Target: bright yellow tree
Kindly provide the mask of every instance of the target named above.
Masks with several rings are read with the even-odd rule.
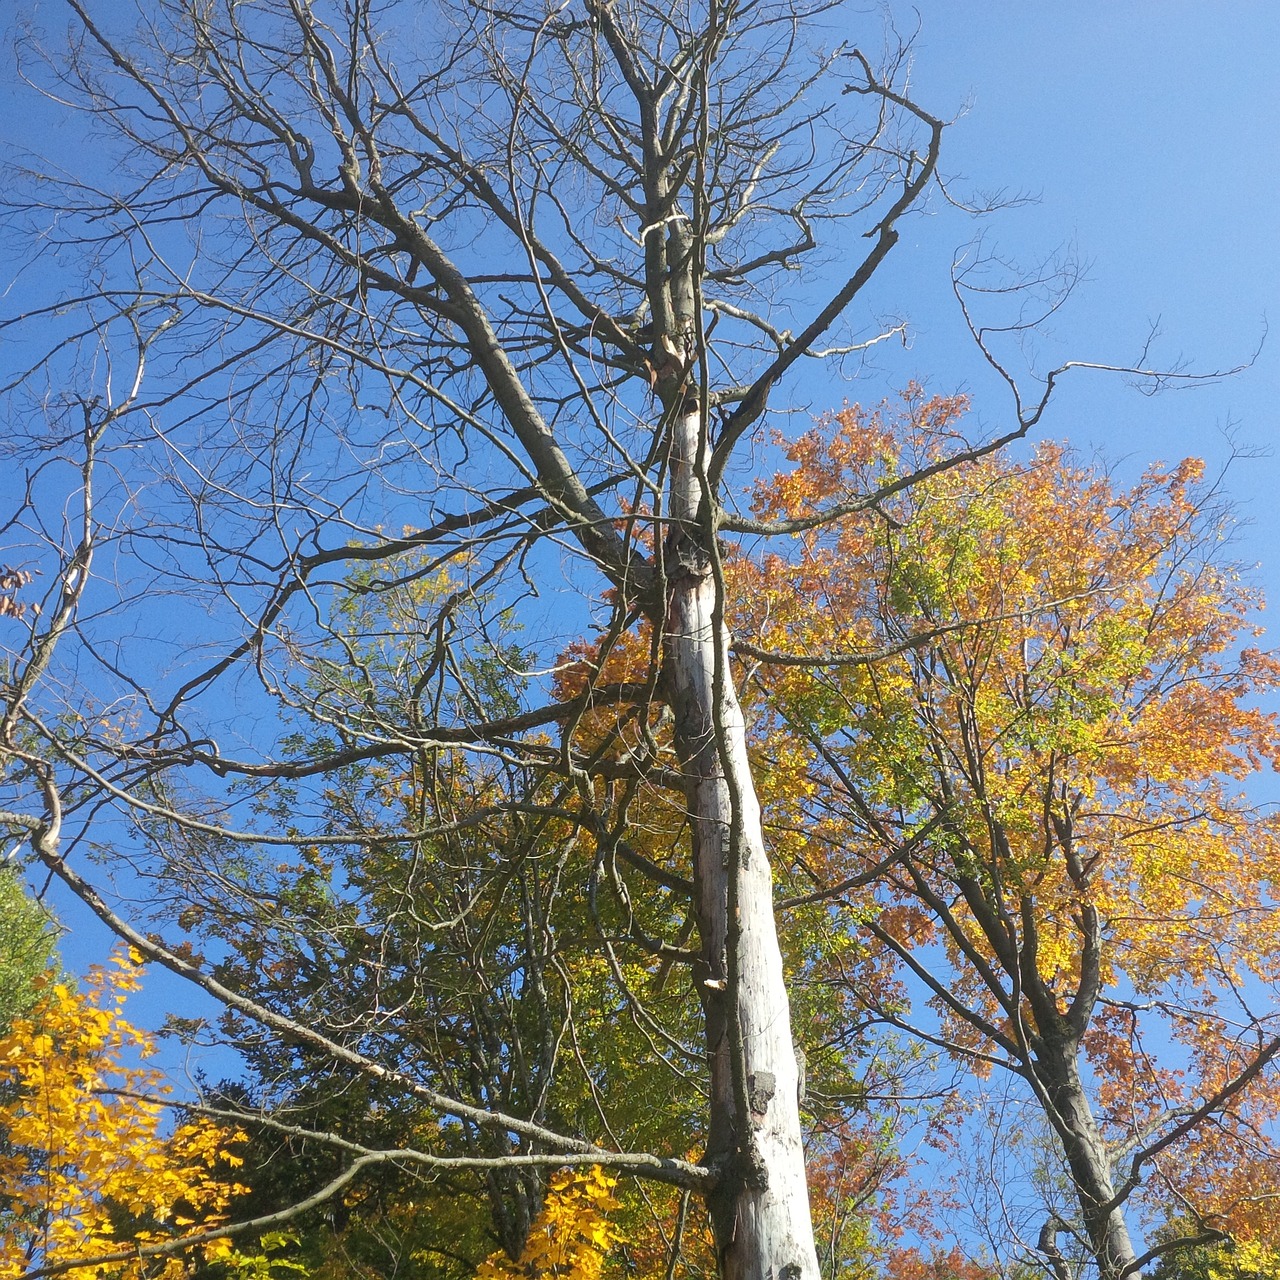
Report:
[[[224,1224],[228,1202],[241,1190],[228,1175],[239,1160],[232,1150],[243,1136],[198,1117],[180,1125],[166,1138],[162,1098],[169,1090],[156,1068],[127,1064],[153,1054],[154,1041],[123,1018],[124,999],[139,986],[139,965],[119,955],[111,967],[94,969],[79,992],[64,982],[51,985],[28,1015],[15,1020],[0,1050],[0,1280],[84,1259],[86,1265],[62,1272],[76,1280],[91,1277],[115,1280],[175,1280],[190,1273],[193,1260],[231,1256],[228,1241],[208,1241],[197,1251],[146,1254],[146,1246],[164,1245]],[[135,1253],[131,1260],[104,1261],[129,1249]]]
[[[564,1169],[551,1176],[544,1208],[532,1226],[521,1258],[514,1263],[500,1250],[484,1261],[477,1272],[477,1280],[600,1280],[607,1254],[622,1237],[609,1220],[610,1212],[620,1207],[614,1193],[618,1179],[597,1165],[579,1169]]]

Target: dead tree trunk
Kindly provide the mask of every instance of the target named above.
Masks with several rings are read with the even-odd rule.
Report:
[[[666,674],[692,826],[695,905],[701,940],[701,959],[694,976],[705,1013],[711,1085],[711,1109],[706,1160],[721,1178],[709,1201],[717,1248],[725,1280],[800,1280],[819,1275],[808,1201],[798,1108],[798,1074],[772,898],[772,878],[763,838],[760,809],[747,757],[745,723],[728,667],[729,652],[703,486],[708,452],[704,417],[693,397],[677,409],[673,432],[670,532],[667,542]]]

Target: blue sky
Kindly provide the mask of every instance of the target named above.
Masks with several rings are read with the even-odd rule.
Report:
[[[1280,155],[1274,137],[1280,114],[1280,7],[1259,3],[930,3],[917,4],[920,23],[913,80],[917,95],[944,117],[963,110],[948,136],[944,165],[979,188],[1030,194],[1036,203],[991,218],[988,237],[1027,263],[1068,244],[1090,264],[1087,281],[1037,344],[1047,365],[1071,358],[1122,363],[1137,356],[1153,320],[1164,333],[1152,352],[1157,364],[1188,360],[1193,371],[1232,367],[1251,356],[1280,295]],[[1234,422],[1240,447],[1269,446],[1274,434],[1280,349],[1273,337],[1249,371],[1217,385],[1149,398],[1134,394],[1117,378],[1080,372],[1067,381],[1043,430],[1116,460],[1145,461],[1196,452],[1214,462],[1227,454],[1222,429]],[[919,332],[911,356],[942,391],[966,384],[985,414],[1000,411],[995,394],[956,335],[951,309],[936,304],[914,313]],[[1253,525],[1246,538],[1249,558],[1274,560],[1280,547],[1280,516],[1269,496],[1280,488],[1280,463],[1272,458],[1236,467],[1229,483]],[[916,228],[922,248],[945,251],[928,229]]]

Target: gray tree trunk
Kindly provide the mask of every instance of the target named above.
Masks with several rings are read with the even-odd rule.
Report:
[[[760,810],[747,757],[744,719],[729,672],[728,633],[722,621],[712,555],[700,511],[706,447],[696,401],[679,408],[673,430],[672,533],[668,540],[667,677],[693,832],[693,865],[702,958],[694,973],[705,1013],[711,1082],[711,1112],[706,1160],[722,1177],[709,1205],[723,1277],[731,1280],[817,1280],[818,1266],[812,1231],[798,1109],[798,1073],[772,899],[772,876],[764,845]]]
[[[1076,1190],[1084,1224],[1098,1264],[1100,1280],[1120,1280],[1136,1257],[1121,1206],[1108,1207],[1115,1196],[1110,1160],[1079,1073],[1078,1048],[1074,1041],[1063,1042],[1050,1040],[1037,1060],[1035,1069],[1054,1109],[1051,1118],[1057,1127]]]

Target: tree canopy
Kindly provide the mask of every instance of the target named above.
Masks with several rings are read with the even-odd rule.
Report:
[[[1280,860],[1277,825],[1242,791],[1242,780],[1276,765],[1276,715],[1260,706],[1280,676],[1275,657],[1248,646],[1260,598],[1222,554],[1231,528],[1197,461],[1153,468],[1127,491],[1050,444],[1023,463],[989,459],[939,474],[860,519],[825,525],[807,538],[797,563],[768,558],[745,568],[741,633],[752,637],[777,824],[793,836],[797,866],[877,957],[895,959],[899,984],[872,981],[837,953],[826,977],[865,1007],[867,1019],[903,1027],[969,1062],[980,1076],[1003,1067],[1026,1080],[1063,1148],[1092,1252],[1118,1273],[1135,1260],[1121,1213],[1132,1192],[1195,1208],[1197,1224],[1252,1233],[1271,1218],[1258,1178],[1269,1165],[1280,1027],[1269,997],[1278,976],[1275,899]],[[854,408],[788,447],[794,469],[757,490],[759,508],[795,518],[841,492],[863,492],[935,448],[926,428],[961,411],[959,401],[909,405],[905,426]]]
[[[137,965],[120,955],[113,968],[93,971],[81,993],[63,982],[49,984],[27,1014],[15,1019],[0,1049],[0,1276],[18,1278],[31,1273],[100,1276],[106,1264],[120,1280],[169,1280],[190,1274],[184,1237],[196,1236],[204,1259],[236,1257],[228,1241],[217,1236],[230,1200],[243,1189],[234,1182],[234,1168],[242,1162],[234,1147],[244,1136],[196,1116],[165,1134],[162,1115],[169,1088],[154,1068],[129,1064],[130,1058],[155,1052],[152,1040],[125,1021],[121,1008],[128,993],[138,988]]]

